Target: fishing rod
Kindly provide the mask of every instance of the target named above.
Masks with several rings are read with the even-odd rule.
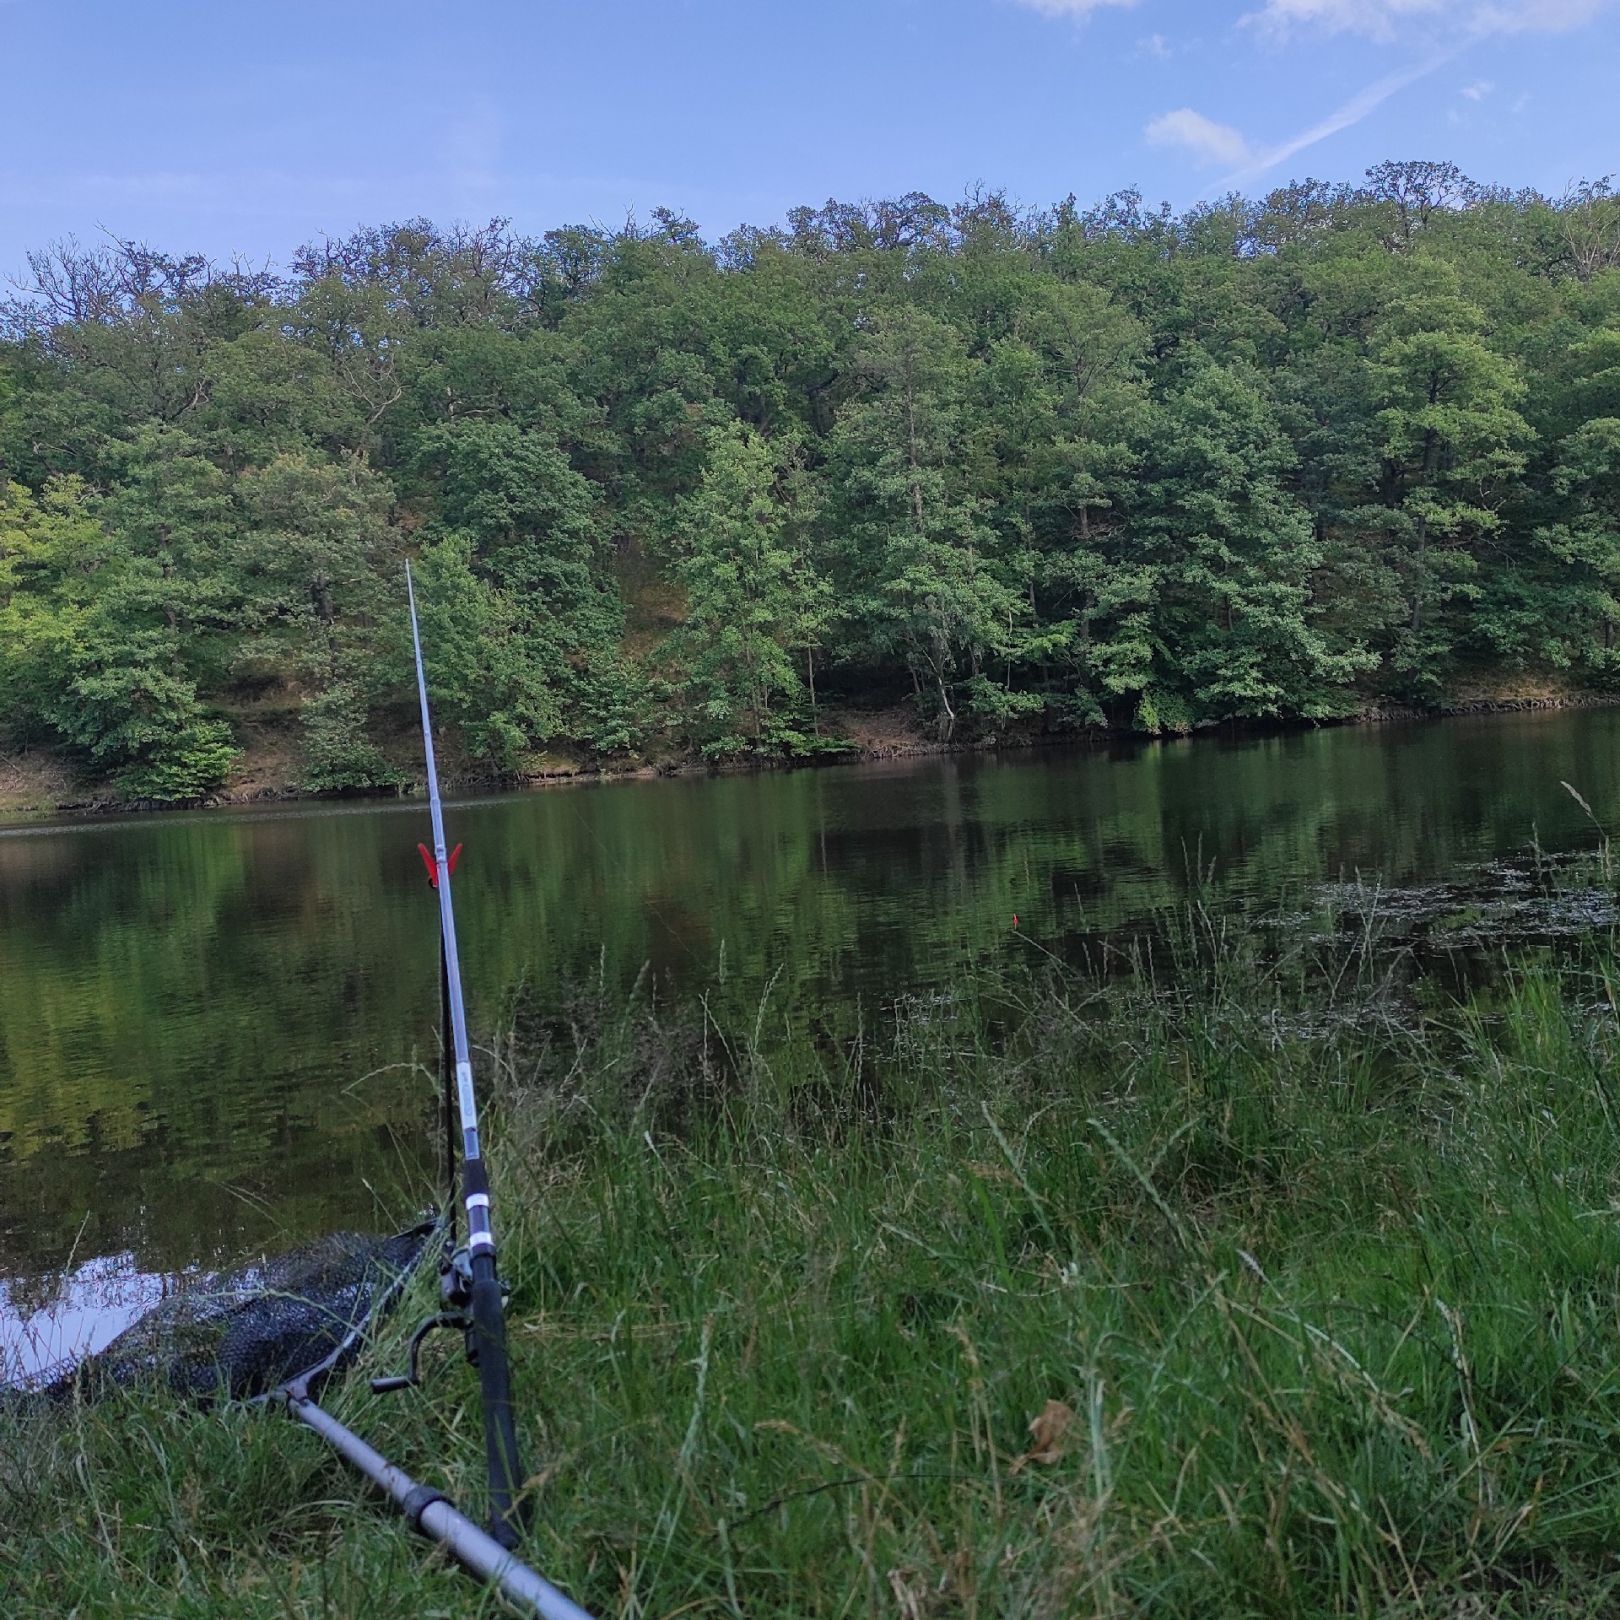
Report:
[[[490,1533],[503,1547],[514,1548],[524,1521],[519,1501],[523,1477],[512,1406],[503,1294],[499,1278],[489,1179],[480,1137],[477,1099],[468,1035],[451,887],[454,859],[447,846],[414,584],[408,562],[406,577],[432,831],[430,882],[436,893],[440,919],[441,1005],[448,1014],[448,1051],[461,1138],[461,1201],[465,1218],[466,1246],[453,1254],[445,1276],[445,1299],[452,1315],[466,1314],[468,1358],[477,1369],[481,1394],[490,1512]],[[400,1387],[397,1380],[386,1380],[384,1388]],[[429,1324],[450,1325],[442,1317]]]
[[[470,1571],[497,1586],[512,1601],[541,1620],[592,1620],[584,1610],[513,1554],[524,1519],[521,1467],[512,1405],[502,1289],[499,1278],[488,1172],[483,1156],[451,894],[451,878],[462,846],[447,850],[414,585],[407,562],[406,575],[433,839],[432,851],[420,846],[438,902],[440,925],[441,1062],[443,1066],[447,1167],[447,1257],[440,1270],[443,1310],[421,1322],[410,1339],[406,1374],[371,1380],[377,1394],[420,1384],[419,1353],[424,1338],[437,1328],[462,1329],[469,1359],[477,1368],[482,1402],[490,1518],[487,1531],[459,1512],[440,1492],[419,1484],[317,1404],[310,1382],[300,1379],[282,1390],[289,1411],[384,1492],[412,1527],[440,1542]],[[459,1123],[465,1247],[454,1247],[454,1123]]]
[[[442,1099],[447,1189],[437,1217],[382,1239],[340,1232],[172,1294],[132,1322],[111,1343],[36,1387],[40,1401],[88,1399],[161,1377],[168,1390],[206,1402],[220,1400],[277,1405],[319,1437],[388,1496],[411,1527],[439,1542],[467,1568],[539,1620],[591,1620],[585,1611],[514,1555],[525,1513],[488,1174],[483,1155],[451,896],[451,879],[461,847],[447,852],[414,583],[407,565],[407,585],[434,844],[420,847],[439,909]],[[320,1391],[359,1354],[377,1322],[396,1306],[435,1239],[441,1241],[440,1310],[420,1324],[409,1339],[407,1373],[370,1380],[374,1394],[417,1386],[422,1342],[434,1329],[459,1329],[480,1383],[490,1518],[481,1528],[433,1487],[419,1484],[319,1404]],[[457,1147],[466,1243],[457,1247]]]

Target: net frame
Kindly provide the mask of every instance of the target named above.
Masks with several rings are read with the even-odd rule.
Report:
[[[381,1321],[395,1308],[428,1256],[441,1247],[449,1229],[447,1213],[441,1211],[391,1235],[332,1232],[287,1252],[199,1280],[145,1311],[103,1348],[19,1391],[55,1400],[97,1400],[124,1389],[154,1387],[204,1406],[224,1401],[256,1405],[281,1399],[294,1386],[312,1395],[354,1361]]]

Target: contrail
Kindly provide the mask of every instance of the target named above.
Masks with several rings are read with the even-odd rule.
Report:
[[[1464,47],[1458,46],[1381,77],[1357,93],[1321,120],[1292,138],[1259,152],[1204,193],[1206,197],[1227,192],[1287,161],[1302,151],[1360,122],[1390,97],[1455,59]]]

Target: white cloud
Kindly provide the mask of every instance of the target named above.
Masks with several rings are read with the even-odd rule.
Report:
[[[1182,147],[1202,163],[1217,162],[1228,165],[1246,163],[1253,155],[1249,142],[1236,128],[1218,123],[1189,107],[1182,107],[1152,120],[1145,128],[1145,137],[1151,145]]]
[[[1585,25],[1611,4],[1613,0],[1263,0],[1259,9],[1245,15],[1242,21],[1283,37],[1305,28],[1354,33],[1385,42],[1428,20],[1441,24],[1446,30],[1472,35],[1526,32],[1562,32]]]
[[[1013,0],[1017,4],[1051,17],[1084,17],[1097,10],[1107,7],[1129,8],[1138,4],[1140,0]]]
[[[1353,32],[1384,40],[1393,36],[1399,23],[1412,17],[1436,14],[1451,4],[1453,0],[1264,0],[1259,10],[1246,14],[1241,21],[1284,37],[1297,29],[1314,27],[1333,32]]]
[[[1278,34],[1286,34],[1299,27],[1319,27],[1332,32],[1355,32],[1382,39],[1392,37],[1398,24],[1412,16],[1431,15],[1446,8],[1452,0],[1265,0],[1260,10],[1245,15],[1242,22],[1259,26]]]
[[[1564,32],[1586,25],[1611,4],[1613,0],[1497,0],[1497,3],[1485,3],[1474,6],[1476,26],[1486,32]]]
[[[1170,42],[1166,36],[1161,33],[1154,33],[1137,41],[1136,47],[1139,54],[1162,60],[1168,60],[1173,53]]]
[[[1308,148],[1360,122],[1391,96],[1441,67],[1455,56],[1460,46],[1449,51],[1388,74],[1370,84],[1315,123],[1282,142],[1260,149],[1245,146],[1247,157],[1233,159],[1235,166],[1222,179],[1216,189],[1223,192],[1238,187],[1289,160]]]
[[[1481,79],[1462,87],[1458,93],[1465,99],[1476,102],[1480,102],[1487,98],[1494,90],[1495,86],[1493,81]]]

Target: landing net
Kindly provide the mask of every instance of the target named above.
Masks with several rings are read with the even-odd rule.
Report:
[[[31,1384],[34,1393],[50,1397],[97,1398],[123,1388],[152,1387],[198,1401],[259,1399],[298,1381],[311,1391],[357,1355],[372,1324],[391,1307],[444,1225],[428,1221],[388,1237],[337,1231],[277,1257],[203,1278],[150,1309],[100,1350]]]

